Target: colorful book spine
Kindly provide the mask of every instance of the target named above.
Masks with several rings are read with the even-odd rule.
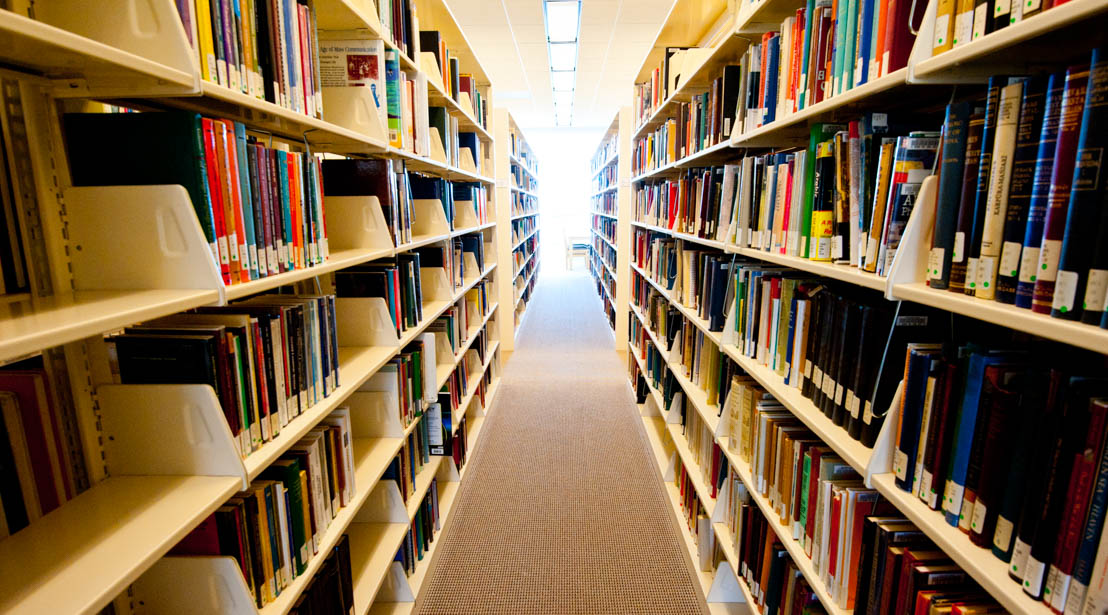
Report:
[[[1034,312],[1048,314],[1051,310],[1068,210],[1068,205],[1076,160],[1076,152],[1080,133],[1082,113],[1089,74],[1089,65],[1068,67],[1065,81],[1058,132],[1058,137],[1054,153],[1054,164],[1047,204],[1043,233],[1041,241],[1031,308]]]

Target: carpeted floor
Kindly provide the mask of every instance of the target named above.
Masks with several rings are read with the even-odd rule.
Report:
[[[699,614],[707,611],[649,448],[626,376],[588,273],[543,274],[479,445],[464,478],[451,518],[414,611],[426,615],[467,614]]]

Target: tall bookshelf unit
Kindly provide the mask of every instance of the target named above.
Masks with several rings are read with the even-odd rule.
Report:
[[[502,340],[511,339],[505,349],[514,350],[514,340],[526,315],[527,307],[538,279],[541,253],[539,225],[540,207],[538,191],[538,160],[510,112],[505,108],[497,108],[495,112],[497,136],[496,162],[498,199],[507,204],[504,209],[507,215],[500,221],[508,231],[504,234],[511,240],[501,251],[503,261],[512,263],[513,276],[510,283],[501,286],[501,301],[514,306],[514,320],[503,320]]]
[[[628,286],[630,272],[627,259],[630,223],[630,138],[630,108],[622,107],[616,114],[600,142],[591,162],[592,178],[590,204],[591,231],[592,237],[589,269],[597,284],[597,291],[603,304],[608,321],[613,330],[617,350],[626,346]]]
[[[1074,0],[932,57],[937,0],[929,0],[906,67],[755,128],[736,127],[727,139],[666,164],[642,170],[631,179],[631,229],[661,233],[692,249],[734,255],[736,263],[770,263],[856,287],[856,292],[895,304],[907,301],[942,310],[972,326],[974,321],[992,323],[1016,332],[1108,355],[1108,330],[994,302],[929,288],[926,279],[938,187],[934,175],[925,180],[887,277],[846,266],[733,245],[733,232],[718,238],[673,231],[656,219],[638,218],[637,188],[671,178],[690,168],[734,163],[746,154],[806,146],[810,124],[854,118],[863,111],[924,110],[942,122],[941,109],[958,84],[983,84],[991,74],[1021,74],[1046,67],[1064,68],[1067,62],[1086,62],[1096,32],[1108,23],[1108,3],[1097,0]],[[1008,575],[1007,565],[943,520],[943,515],[894,485],[893,467],[899,392],[872,449],[852,438],[777,373],[748,356],[737,346],[733,332],[712,331],[696,309],[684,305],[665,281],[656,280],[621,247],[619,257],[630,261],[631,287],[657,291],[690,324],[864,478],[865,486],[875,489],[1003,607],[1013,613],[1047,615],[1051,608],[1027,595]],[[675,115],[677,106],[704,92],[724,64],[736,63],[748,45],[806,5],[801,0],[676,0],[635,82],[649,80],[652,69],[660,64],[666,47],[702,47],[697,65],[684,67],[680,85],[631,131],[631,152],[638,142]],[[729,530],[723,522],[726,492],[713,497],[676,409],[667,408],[665,397],[647,378],[648,394],[642,409],[644,427],[678,519],[683,516],[681,497],[673,483],[676,463],[688,469],[697,497],[710,517],[725,557],[716,570],[700,572],[701,587],[713,612],[759,612],[751,588],[736,570],[737,560]],[[680,357],[670,356],[666,340],[651,328],[651,316],[632,299],[627,309],[633,328],[641,327],[640,341],[630,340],[626,346],[631,373],[649,374],[648,356],[659,360],[675,374],[681,392],[711,435],[828,613],[845,615],[848,611],[834,601],[816,565],[794,538],[791,528],[779,522],[774,503],[759,491],[749,464],[728,448],[729,415],[687,376]],[[693,562],[697,562],[697,535],[680,525]]]
[[[365,383],[452,305],[467,311],[467,292],[482,283],[502,284],[512,266],[499,247],[507,244],[509,199],[496,199],[492,174],[493,129],[476,112],[468,94],[448,95],[431,52],[399,53],[401,71],[428,88],[412,104],[444,107],[461,131],[475,132],[485,155],[463,155],[450,164],[434,136],[427,156],[390,146],[366,88],[322,88],[322,120],[204,80],[190,33],[170,0],[149,0],[137,15],[134,2],[111,1],[37,4],[30,19],[25,2],[0,12],[6,144],[21,184],[14,189],[31,281],[30,293],[0,296],[0,363],[41,355],[49,371],[53,398],[72,413],[70,452],[84,459],[79,495],[0,542],[0,610],[9,613],[94,613],[110,604],[120,613],[288,613],[343,534],[350,538],[355,612],[409,613],[431,559],[427,552],[410,576],[393,560],[427,491],[435,483],[442,532],[467,466],[457,467],[451,456],[432,456],[414,479],[414,492],[405,503],[395,483],[381,477],[420,418],[403,428],[397,420],[395,393],[365,390]],[[99,101],[145,110],[182,109],[245,123],[247,131],[286,147],[337,157],[376,157],[403,163],[408,171],[483,186],[488,194],[488,223],[470,201],[457,201],[454,219],[447,219],[439,200],[418,203],[412,241],[394,246],[377,197],[325,197],[330,255],[322,264],[237,284],[223,283],[187,193],[179,186],[74,187],[63,145],[62,113]],[[242,459],[235,450],[219,402],[205,385],[113,385],[103,336],[133,324],[195,308],[219,305],[286,287],[305,293],[334,292],[334,272],[473,234],[480,236],[487,255],[483,269],[452,285],[439,269],[422,269],[422,320],[398,335],[381,300],[338,297],[336,312],[340,382],[332,393],[290,420],[281,433]],[[337,408],[350,407],[353,423],[354,497],[334,515],[306,569],[264,607],[257,608],[232,557],[168,556],[174,545]],[[453,413],[455,437],[463,414],[471,450],[500,384],[503,321],[513,323],[513,309],[492,292],[456,350],[438,348],[434,383],[441,388],[463,364],[469,384]],[[387,49],[397,49],[370,2],[322,0],[313,4],[319,32],[349,39],[382,39]],[[492,87],[448,6],[441,0],[413,0],[419,30],[437,30],[489,105]]]

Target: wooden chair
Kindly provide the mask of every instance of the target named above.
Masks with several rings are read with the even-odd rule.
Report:
[[[566,270],[573,271],[574,257],[579,256],[587,259],[589,256],[590,247],[587,236],[564,236],[566,260]]]

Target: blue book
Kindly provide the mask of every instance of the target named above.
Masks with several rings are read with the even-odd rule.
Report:
[[[1010,359],[1011,352],[975,352],[970,356],[965,376],[964,391],[956,422],[947,483],[944,488],[943,505],[944,516],[948,524],[958,528],[962,506],[966,480],[974,435],[977,427],[980,401],[986,367],[1002,363]]]
[[[875,0],[861,0],[860,8],[859,25],[860,36],[856,56],[855,72],[853,82],[856,87],[868,82],[869,62],[871,55],[870,47],[872,43],[874,22],[873,17],[877,6]]]
[[[940,357],[941,344],[909,344],[907,369],[904,379],[904,387],[902,397],[900,426],[893,464],[896,485],[899,489],[912,493],[920,435],[924,416],[928,382],[932,360]]]
[[[767,42],[766,49],[767,56],[766,69],[767,74],[765,91],[765,111],[763,125],[771,123],[775,118],[777,98],[777,79],[780,57],[780,44],[781,38],[780,34],[776,34]]]
[[[798,300],[795,295],[791,301],[789,316],[785,365],[783,380],[786,385],[790,385],[790,379],[794,345],[797,313]]]
[[[807,85],[809,81],[808,76],[809,72],[813,67],[810,66],[810,57],[812,46],[811,41],[816,0],[807,0],[805,12],[805,22],[804,37],[802,51],[802,61],[800,78],[796,95],[797,105],[798,110],[804,109],[807,104]]]
[[[285,15],[285,39],[287,54],[284,61],[291,65],[291,61],[295,56],[293,50],[297,49],[299,44],[298,29],[294,24],[298,24],[298,18],[295,7],[297,3],[293,0],[285,0],[283,4]],[[289,94],[291,108],[305,113],[310,112],[304,106],[302,94],[300,90],[301,85],[296,67],[291,66],[287,71],[290,89]]]

